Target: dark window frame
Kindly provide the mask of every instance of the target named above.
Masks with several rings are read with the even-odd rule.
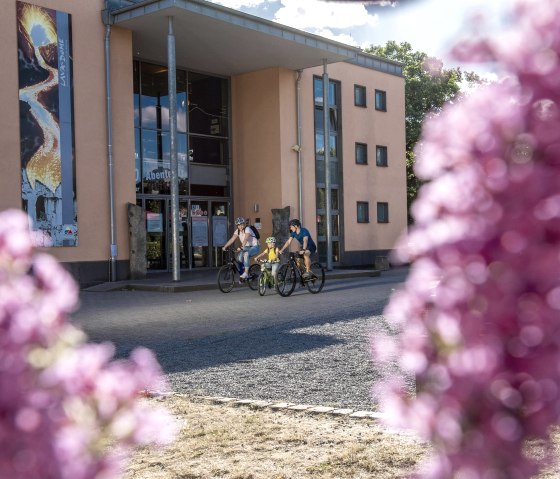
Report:
[[[358,107],[365,108],[367,108],[367,92],[366,87],[362,85],[354,84],[354,105]],[[361,94],[362,99],[363,97],[363,103],[358,102],[357,94],[358,90]]]
[[[377,111],[381,111],[386,112],[387,110],[387,96],[386,91],[376,89],[375,92],[375,108]]]
[[[388,202],[377,202],[377,223],[389,223],[389,206]]]
[[[367,143],[357,142],[355,142],[355,163],[359,165],[368,165],[368,147]],[[359,157],[358,152],[361,147],[364,147],[363,152],[363,158],[366,160],[362,162],[360,160],[359,162]]]
[[[376,166],[379,167],[388,167],[388,150],[387,146],[381,145],[376,145]]]
[[[362,224],[366,224],[370,222],[369,219],[369,202],[365,201],[357,201],[356,206],[357,204],[357,223]],[[365,215],[364,212],[364,208],[365,210]]]

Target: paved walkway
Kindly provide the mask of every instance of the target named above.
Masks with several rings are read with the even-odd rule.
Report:
[[[174,281],[171,273],[149,273],[146,279],[136,280],[127,280],[103,283],[83,289],[83,291],[94,292],[104,292],[130,290],[162,292],[176,293],[217,289],[217,278],[218,268],[212,269],[182,271],[180,277],[180,281]],[[341,279],[363,277],[375,277],[380,275],[382,271],[371,269],[335,269],[331,271],[326,271],[325,280]]]

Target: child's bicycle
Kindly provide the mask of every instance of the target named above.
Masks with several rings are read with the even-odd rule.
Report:
[[[316,262],[311,263],[310,274],[308,278],[304,278],[305,268],[303,257],[298,253],[291,252],[289,261],[281,266],[278,270],[276,288],[280,296],[285,297],[290,296],[294,290],[298,280],[302,287],[306,286],[310,293],[316,294],[320,292],[323,288],[325,280],[325,272],[323,267],[320,263]]]
[[[217,281],[218,287],[223,293],[227,293],[231,292],[234,286],[236,277],[239,277],[240,283],[247,283],[252,290],[257,290],[260,266],[256,264],[251,265],[249,269],[248,278],[244,280],[240,278],[240,268],[242,272],[243,264],[237,261],[235,257],[235,252],[233,248],[229,248],[224,252],[225,264],[218,270]]]
[[[270,261],[262,259],[264,260],[258,260],[259,263],[261,263],[260,270],[260,274],[258,280],[258,291],[260,296],[264,296],[267,288],[270,289],[275,288],[276,282],[272,273],[272,264]]]

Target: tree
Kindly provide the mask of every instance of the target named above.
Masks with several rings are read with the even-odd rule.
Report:
[[[384,46],[371,46],[365,49],[366,52],[381,57],[404,63],[403,72],[405,80],[405,113],[406,137],[407,200],[409,223],[411,223],[410,207],[416,196],[421,183],[414,172],[415,155],[414,149],[420,137],[423,122],[428,114],[440,112],[445,103],[457,98],[461,89],[461,82],[466,81],[469,85],[483,82],[475,72],[462,72],[460,68],[444,69],[443,64],[440,60],[430,57],[426,53],[414,51],[408,41],[398,44],[391,40]]]

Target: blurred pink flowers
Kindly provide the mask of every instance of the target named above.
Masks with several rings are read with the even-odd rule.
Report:
[[[424,476],[434,478],[503,479],[530,478],[546,463],[523,453],[527,439],[540,438],[549,441],[550,427],[559,423],[560,413],[560,107],[560,0],[521,0],[515,7],[509,34],[456,47],[463,60],[490,59],[497,61],[509,72],[509,80],[480,89],[425,124],[415,172],[427,182],[413,207],[416,224],[400,247],[401,259],[415,261],[404,289],[393,296],[385,313],[399,333],[396,346],[388,347],[386,336],[374,351],[380,359],[397,358],[401,368],[416,377],[417,397],[412,399],[398,384],[390,387],[383,406],[395,424],[416,428],[435,445],[437,453]]]
[[[159,365],[151,352],[145,349],[136,349],[129,360],[111,361],[114,352],[111,344],[86,344],[84,334],[68,323],[67,318],[77,302],[77,288],[71,276],[49,255],[33,255],[33,242],[26,215],[20,211],[12,210],[0,214],[0,477],[14,479],[84,479],[120,477],[129,447],[153,443],[166,444],[173,439],[177,425],[165,410],[149,407],[139,399],[146,390],[161,390],[165,385]]]

